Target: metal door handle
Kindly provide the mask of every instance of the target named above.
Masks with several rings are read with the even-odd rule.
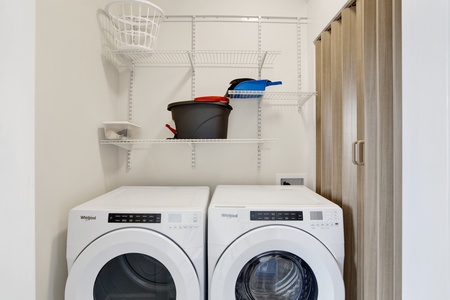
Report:
[[[358,165],[358,163],[356,159],[356,149],[358,141],[356,141],[352,143],[352,162],[356,165]]]
[[[364,149],[365,141],[363,140],[359,140],[352,143],[352,162],[356,165],[363,166],[364,164]]]

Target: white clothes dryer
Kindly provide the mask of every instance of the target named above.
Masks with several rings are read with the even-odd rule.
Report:
[[[69,271],[65,292],[65,300],[146,299],[205,300],[206,264],[205,258],[206,212],[209,200],[209,187],[133,187],[129,186],[120,188],[73,208],[69,214],[67,245],[67,262]]]
[[[303,186],[217,186],[208,209],[208,262],[209,300],[257,300],[266,299],[289,300],[345,300],[345,294],[343,278],[344,244],[342,208]]]

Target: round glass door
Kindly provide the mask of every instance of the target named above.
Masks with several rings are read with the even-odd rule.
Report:
[[[94,288],[94,300],[115,299],[153,299],[176,300],[176,290],[173,278],[167,268],[156,259],[140,253],[128,253],[116,257],[107,262],[98,275],[95,281]]]
[[[237,279],[235,289],[235,295],[237,300],[264,300],[268,299],[291,300],[317,300],[317,281],[314,274],[308,264],[300,258],[292,253],[281,251],[272,251],[264,253],[253,258],[243,267]]]
[[[268,299],[287,300],[345,300],[345,292],[343,279],[339,263],[327,247],[311,234],[293,227],[281,225],[270,225],[256,228],[243,234],[227,247],[224,250],[216,262],[213,261],[209,286],[210,299],[217,300],[264,300]]]
[[[110,232],[96,239],[81,252],[69,270],[65,292],[65,300],[138,300],[142,299],[185,300],[200,299],[202,292],[198,275],[191,260],[181,248],[171,240],[163,235],[154,231],[140,228],[125,228]]]

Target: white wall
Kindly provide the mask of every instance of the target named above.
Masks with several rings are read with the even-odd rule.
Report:
[[[126,119],[125,103],[128,91],[128,74],[118,72],[108,63],[103,63],[101,57],[101,34],[97,10],[104,7],[108,0],[80,1],[37,0],[36,11],[36,229],[37,300],[63,300],[66,275],[65,248],[68,210],[76,205],[121,185],[129,184],[144,185],[191,185],[198,184],[214,186],[220,183],[275,183],[275,172],[288,172],[305,173],[312,154],[298,137],[303,136],[312,119],[308,112],[298,113],[296,107],[266,107],[265,112],[268,119],[263,122],[263,133],[275,138],[281,130],[280,142],[263,148],[262,170],[259,174],[256,165],[256,145],[202,145],[197,147],[197,168],[192,169],[190,163],[190,149],[185,145],[156,145],[149,150],[133,152],[132,170],[127,173],[125,152],[113,146],[97,144],[102,121]],[[141,69],[136,71],[135,108],[135,121],[142,124],[144,137],[157,138],[171,136],[163,125],[172,119],[166,108],[168,103],[183,100],[190,96],[190,82],[183,70],[168,68],[157,71]],[[254,1],[166,1],[154,1],[169,14],[192,14],[305,16],[304,1],[285,0],[282,4],[267,0]],[[234,110],[230,118],[230,135],[251,134],[255,111],[245,105],[233,104]],[[230,79],[237,74],[210,73],[206,71],[198,75],[198,93],[224,93]],[[167,31],[161,33],[161,46],[177,49],[190,49],[190,38],[177,33],[179,40],[174,41],[173,36],[166,38],[174,24],[163,24]],[[277,26],[263,29],[272,33],[263,37],[263,47],[284,51],[285,43],[293,43],[274,33]],[[265,74],[273,79],[282,79],[284,88],[292,90],[295,80],[291,69],[282,67]],[[230,49],[242,49],[243,45],[254,45],[257,50],[257,31],[246,27],[253,34],[241,44],[231,45],[219,39],[220,47],[226,46]],[[211,47],[217,46],[203,38],[198,46]],[[200,25],[198,29],[206,34],[206,29]],[[289,37],[296,30],[288,29]],[[205,81],[213,78],[211,85]],[[243,134],[238,128],[245,129]]]
[[[20,300],[25,299],[34,299],[35,291],[35,230],[34,223],[35,219],[34,174],[34,119],[35,97],[34,93],[35,37],[34,31],[35,11],[34,0],[22,0],[18,1],[0,1],[0,107],[0,210],[2,214],[0,221],[0,235],[3,243],[0,249],[0,291],[2,299]]]
[[[308,20],[308,46],[313,46],[313,42],[330,22],[339,12],[348,0],[336,0],[332,1],[326,0],[307,0]],[[314,54],[314,51],[311,52]],[[307,53],[310,54],[310,52]]]
[[[80,203],[114,188],[118,185],[113,165],[103,165],[103,159],[110,155],[115,157],[115,150],[99,148],[97,130],[104,119],[110,119],[114,112],[115,103],[110,91],[118,85],[117,79],[109,77],[101,59],[101,34],[98,23],[97,10],[105,5],[107,1],[95,0],[70,1],[50,0],[37,0],[36,11],[36,183],[36,244],[37,288],[36,298],[40,300],[63,300],[65,282],[67,275],[65,256],[67,217],[69,209]]]
[[[449,84],[449,36],[450,32],[449,15],[449,4],[447,0],[434,1],[432,6],[424,5],[421,0],[402,1],[403,9],[403,129],[403,276],[403,299],[450,299],[450,210],[449,173],[450,169]]]

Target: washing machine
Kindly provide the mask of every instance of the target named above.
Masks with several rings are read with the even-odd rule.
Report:
[[[209,300],[257,300],[266,299],[289,300],[345,300],[343,276],[344,248],[343,221],[342,211],[340,207],[303,186],[218,186],[213,194],[208,211],[208,258]]]
[[[98,300],[147,299],[205,300],[206,264],[205,260],[206,254],[205,241],[206,233],[205,221],[209,198],[209,187],[143,187],[127,186],[119,188],[72,209],[69,214],[67,245],[67,255],[68,275],[65,292],[65,300]]]

